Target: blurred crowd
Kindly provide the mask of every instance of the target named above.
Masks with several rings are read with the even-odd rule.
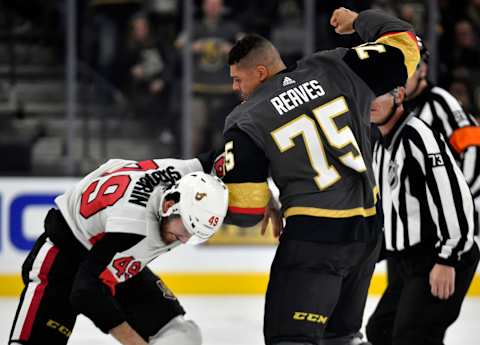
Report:
[[[181,84],[181,50],[185,42],[185,35],[182,31],[182,0],[110,1],[94,0],[88,5],[93,14],[96,36],[89,58],[91,63],[109,80],[125,93],[134,106],[136,115],[157,129],[162,129],[155,133],[161,141],[169,142],[178,137],[181,112],[180,96]],[[271,39],[288,63],[302,58],[304,34],[304,0],[277,0],[271,1],[197,0],[194,6],[194,24],[192,36],[192,50],[194,54],[193,88],[194,96],[193,109],[194,141],[194,151],[199,152],[215,145],[225,117],[238,101],[237,96],[232,93],[226,59],[230,47],[245,32],[257,32]],[[435,29],[439,40],[437,55],[438,67],[436,71],[438,84],[455,95],[467,111],[477,115],[480,103],[480,52],[479,48],[480,20],[480,0],[439,0],[439,21]],[[358,43],[356,37],[342,37],[335,34],[328,24],[330,15],[335,7],[344,6],[359,11],[370,8],[380,8],[398,16],[411,23],[428,44],[428,20],[429,10],[426,1],[396,1],[388,0],[356,1],[340,1],[316,2],[315,35],[315,50],[328,49],[339,45],[350,46]]]
[[[438,50],[434,53],[438,62],[436,72],[438,85],[450,91],[460,102],[465,110],[478,118],[480,105],[480,40],[480,0],[439,0],[439,17],[435,29],[438,40]],[[417,33],[423,37],[428,45],[428,28],[429,10],[427,1],[403,1],[395,5],[391,5],[396,2],[385,0],[376,0],[373,5],[396,14],[401,18],[412,23]]]
[[[177,147],[181,137],[182,52],[185,42],[182,19],[184,0],[91,0],[77,2],[78,48],[80,58],[127,98],[132,108],[132,112],[157,141]],[[225,117],[238,102],[238,97],[232,92],[227,59],[229,49],[242,34],[254,32],[267,37],[276,45],[288,65],[303,56],[305,33],[304,0],[194,0],[194,22],[192,35],[193,69],[193,153],[208,149],[218,142]],[[461,103],[466,111],[478,117],[480,105],[480,0],[438,0],[439,14],[435,30],[437,36],[436,65],[430,67],[438,85],[450,91]],[[331,49],[337,46],[353,46],[361,42],[355,34],[348,37],[336,35],[328,22],[334,8],[342,6],[358,11],[370,8],[381,8],[410,22],[428,45],[431,31],[428,26],[430,10],[429,1],[415,0],[396,1],[392,0],[331,0],[315,1],[314,40],[315,50]],[[65,28],[65,2],[15,0],[10,3],[33,19],[40,8],[56,6],[59,10],[58,21],[63,29],[57,32],[63,36]],[[52,22],[51,16],[44,16],[46,22]]]

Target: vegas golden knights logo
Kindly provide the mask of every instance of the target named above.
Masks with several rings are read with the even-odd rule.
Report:
[[[200,201],[205,197],[207,196],[207,193],[205,193],[197,192],[195,196],[195,200]]]

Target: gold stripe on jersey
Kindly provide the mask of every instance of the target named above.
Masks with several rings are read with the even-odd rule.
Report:
[[[296,216],[300,215],[317,217],[336,218],[348,218],[356,216],[360,216],[367,217],[372,216],[376,214],[376,207],[366,208],[358,208],[342,210],[327,209],[308,207],[291,207],[284,212],[284,216],[287,218],[291,216]]]
[[[257,183],[226,183],[229,191],[229,207],[233,207],[249,209],[256,208],[264,208],[267,206],[270,199],[270,193],[267,182],[261,182]]]
[[[356,216],[370,217],[376,214],[376,205],[378,198],[379,189],[376,185],[373,189],[374,206],[367,208],[360,207],[349,209],[344,209],[340,210],[319,208],[311,207],[291,207],[287,209],[284,213],[284,217],[289,218],[287,217],[300,215],[317,217],[336,218],[348,218]]]
[[[398,32],[394,33],[387,34],[379,38],[376,42],[392,46],[397,48],[401,50],[404,56],[404,62],[407,69],[408,77],[410,77],[413,75],[420,60],[420,54],[417,42],[415,37],[412,32]]]

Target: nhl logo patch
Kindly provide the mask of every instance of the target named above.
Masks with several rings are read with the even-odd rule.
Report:
[[[398,165],[394,162],[390,161],[388,167],[388,182],[392,189],[396,188],[399,182],[398,171]]]

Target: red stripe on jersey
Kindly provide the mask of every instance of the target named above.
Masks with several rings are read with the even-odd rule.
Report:
[[[116,292],[115,287],[118,282],[115,277],[112,273],[107,267],[100,275],[99,277],[102,282],[109,288],[112,294],[114,297]]]
[[[44,294],[45,289],[48,284],[48,275],[59,251],[58,247],[51,247],[47,253],[40,269],[38,277],[41,283],[36,287],[30,306],[28,310],[27,314],[20,336],[20,341],[26,341],[29,339],[36,316],[42,299]]]
[[[120,168],[111,172],[105,173],[101,177],[105,176],[119,172],[130,171],[143,171],[154,170],[160,167],[152,160],[146,160],[144,161],[137,162],[135,163],[131,163],[135,165],[134,167],[129,166]]]
[[[232,213],[238,214],[257,215],[263,215],[265,211],[265,208],[248,208],[232,207],[228,207],[228,211]]]
[[[89,241],[92,245],[94,245],[105,236],[105,232],[101,232],[103,233],[100,233],[90,238]]]

